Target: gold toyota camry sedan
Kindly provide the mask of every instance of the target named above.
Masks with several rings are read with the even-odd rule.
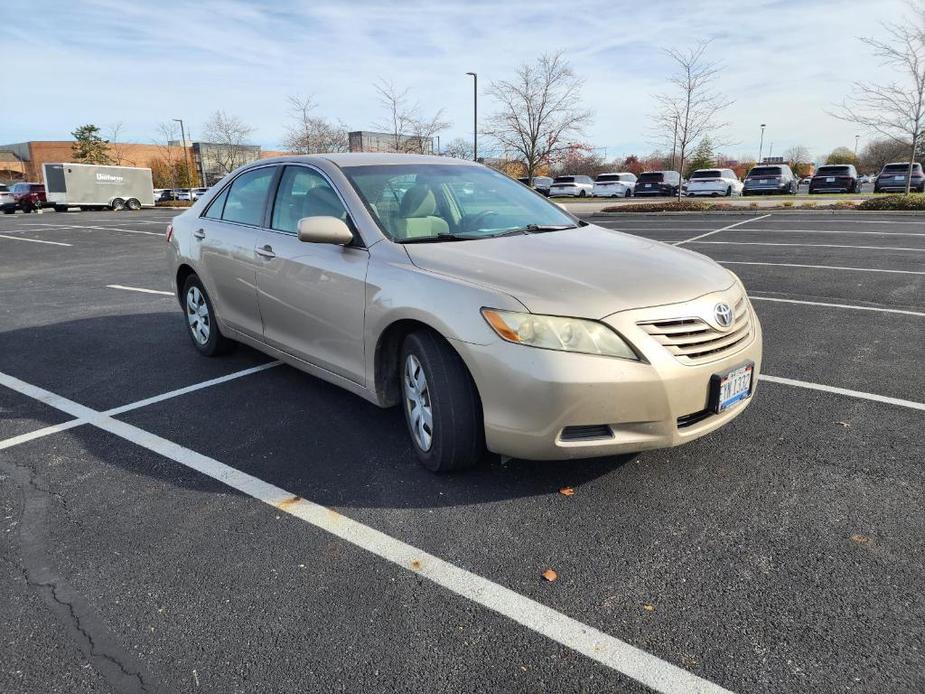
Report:
[[[587,224],[513,179],[478,164],[442,157],[383,154],[335,154],[262,160],[234,171],[168,226],[169,269],[194,347],[207,356],[219,355],[240,341],[383,407],[401,405],[413,447],[424,466],[439,472],[472,466],[487,450],[505,456],[540,460],[602,456],[684,444],[724,425],[743,411],[755,391],[762,353],[761,328],[741,282],[729,271],[698,253]]]

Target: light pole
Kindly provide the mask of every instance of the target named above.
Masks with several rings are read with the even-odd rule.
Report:
[[[467,72],[466,74],[473,77],[473,160],[478,162],[477,149],[477,89],[478,77],[476,72]]]
[[[859,141],[859,134],[856,134],[855,138],[856,138],[855,146],[854,151],[855,158],[857,158],[858,145]]]
[[[178,122],[181,128],[181,143],[184,155],[184,162],[187,166],[187,183],[191,190],[192,162],[189,158],[189,154],[186,141],[184,124],[182,119],[173,119],[173,121]],[[191,199],[192,195],[190,195]]]
[[[759,151],[758,164],[760,164],[762,160],[763,146],[763,141],[766,124],[761,124],[761,135]]]

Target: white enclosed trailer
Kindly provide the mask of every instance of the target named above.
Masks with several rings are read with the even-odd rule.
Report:
[[[67,163],[45,163],[43,167],[47,202],[58,211],[64,211],[72,207],[83,209],[109,208],[114,210],[129,209],[133,210],[155,206],[151,168],[147,168]]]

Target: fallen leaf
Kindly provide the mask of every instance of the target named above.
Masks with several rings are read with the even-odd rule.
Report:
[[[575,488],[567,486],[560,489],[559,493],[565,496],[573,496],[575,493]]]
[[[859,544],[867,544],[871,541],[869,537],[861,534],[854,534],[849,538],[853,541]]]
[[[557,572],[551,569],[546,569],[542,575],[545,580],[549,582],[557,581],[558,576]]]
[[[837,421],[836,424],[841,426],[845,428],[849,428],[850,426],[850,424],[846,422],[842,421]]]
[[[646,602],[643,606],[644,610],[651,612],[655,611],[655,606],[651,604],[647,603]]]

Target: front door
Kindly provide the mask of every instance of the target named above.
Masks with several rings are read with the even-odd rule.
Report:
[[[369,255],[364,247],[300,242],[297,235],[298,219],[314,216],[333,216],[349,222],[347,211],[331,184],[320,172],[307,166],[291,165],[282,174],[273,206],[270,228],[260,231],[256,246],[258,304],[263,323],[265,341],[272,346],[362,385],[366,383],[364,342],[365,284]]]

